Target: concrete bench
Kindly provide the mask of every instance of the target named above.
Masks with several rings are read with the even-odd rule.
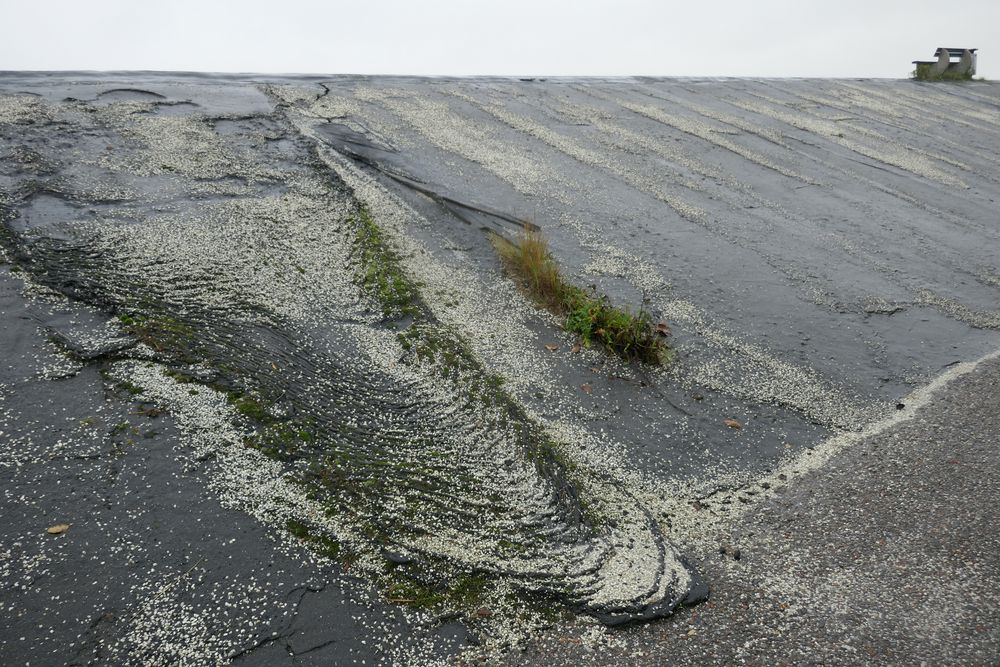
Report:
[[[971,78],[976,72],[977,49],[939,47],[935,52],[936,61],[913,61],[916,67],[916,78],[921,79],[956,78]],[[952,58],[958,59],[953,63]]]

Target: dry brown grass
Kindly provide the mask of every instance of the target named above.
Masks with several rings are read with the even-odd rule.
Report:
[[[548,249],[547,241],[537,232],[529,231],[524,234],[519,243],[515,243],[497,235],[492,236],[493,244],[506,266],[518,279],[532,297],[542,305],[551,310],[561,310],[563,305],[564,282],[557,266]]]

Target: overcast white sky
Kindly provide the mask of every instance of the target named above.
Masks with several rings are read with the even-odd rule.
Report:
[[[0,0],[0,70],[186,70],[228,72],[414,74],[761,76],[846,76],[905,77],[914,59],[929,59],[937,46],[980,48],[979,76],[1000,78],[1000,0],[806,0],[686,1],[508,0],[485,2],[450,0],[169,0]]]

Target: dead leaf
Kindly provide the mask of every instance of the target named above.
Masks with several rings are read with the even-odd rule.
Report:
[[[592,394],[592,385],[589,383],[584,383],[586,384],[582,384],[580,388],[588,395]]]
[[[546,344],[545,347],[547,349],[551,352],[555,352],[559,349],[559,345],[558,344],[550,343],[551,344]]]
[[[272,365],[273,370],[277,371],[280,368],[273,362],[271,362],[271,367]]]
[[[662,336],[667,336],[671,334],[671,330],[669,326],[664,322],[659,322],[656,326],[656,332]]]
[[[67,524],[57,524],[47,528],[47,532],[54,535],[61,534],[66,532],[70,526]]]
[[[579,353],[582,349],[580,345],[575,343],[571,349],[572,353]]]
[[[728,418],[723,421],[725,425],[730,428],[737,429],[737,430],[742,428],[742,425],[738,420]]]

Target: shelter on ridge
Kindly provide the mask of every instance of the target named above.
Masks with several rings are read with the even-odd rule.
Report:
[[[939,47],[934,54],[936,61],[913,61],[916,67],[915,74],[916,78],[921,79],[954,78],[971,78],[976,72],[977,48],[957,48]]]

